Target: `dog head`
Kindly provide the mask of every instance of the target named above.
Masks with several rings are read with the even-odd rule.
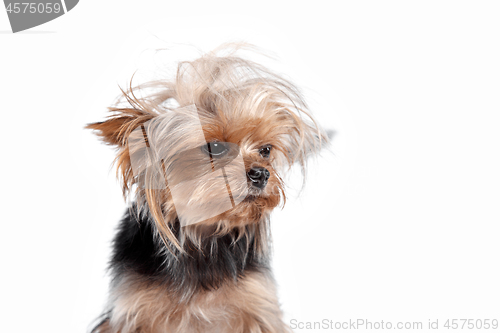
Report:
[[[210,53],[194,61],[179,63],[176,76],[172,80],[150,82],[124,91],[121,101],[110,109],[111,114],[106,121],[90,124],[86,128],[94,129],[101,138],[118,149],[116,161],[123,183],[124,194],[134,191],[139,207],[153,218],[159,233],[165,243],[182,249],[178,235],[174,235],[169,224],[179,221],[186,235],[196,239],[208,231],[211,235],[222,234],[251,225],[262,223],[273,209],[285,200],[285,187],[281,176],[296,162],[304,169],[308,155],[317,151],[327,142],[327,137],[311,116],[297,88],[287,80],[257,64],[234,55],[220,56]]]

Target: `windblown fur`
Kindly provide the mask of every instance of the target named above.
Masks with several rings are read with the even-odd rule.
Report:
[[[257,64],[237,56],[235,49],[221,48],[194,61],[179,63],[174,79],[154,81],[123,91],[123,98],[110,110],[111,114],[106,121],[87,125],[107,143],[117,147],[116,164],[125,195],[135,195],[135,201],[126,214],[115,238],[111,267],[113,278],[109,307],[102,321],[93,331],[102,333],[153,333],[157,332],[200,333],[243,333],[288,332],[288,328],[282,321],[269,264],[269,215],[272,209],[285,201],[284,184],[280,175],[296,162],[305,167],[307,155],[319,150],[326,137],[311,117],[297,88],[285,79]],[[242,164],[225,164],[223,172],[233,206],[222,213],[205,218],[189,208],[180,216],[181,207],[200,207],[201,212],[220,208],[222,197],[228,193],[199,175],[209,175],[222,160],[210,157],[211,163],[201,163],[205,157],[194,134],[201,123],[205,143],[226,143],[227,148],[234,146]],[[269,171],[269,176],[263,188],[256,188],[241,171],[247,172],[255,166]],[[190,179],[195,185],[186,189],[178,179]],[[272,147],[270,155],[262,154],[262,147]],[[137,156],[144,157],[139,168],[134,163]],[[168,184],[158,184],[159,177]]]

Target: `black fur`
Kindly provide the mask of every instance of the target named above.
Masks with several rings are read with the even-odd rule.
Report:
[[[185,294],[201,289],[210,290],[219,288],[223,283],[229,280],[235,281],[249,271],[268,269],[268,260],[256,257],[253,250],[254,238],[243,237],[237,241],[233,241],[238,235],[234,233],[230,235],[208,237],[202,241],[201,251],[188,241],[183,247],[186,252],[173,254],[164,248],[165,246],[155,234],[153,222],[148,219],[127,211],[119,226],[119,230],[113,242],[113,253],[111,263],[111,268],[116,279],[128,272],[139,274],[145,278],[164,283],[170,291]],[[178,236],[180,229],[180,222],[176,221],[172,230],[174,234]]]
[[[259,258],[254,254],[254,238],[241,237],[238,241],[234,241],[238,235],[236,231],[232,234],[216,237],[212,236],[204,239],[200,250],[195,248],[193,244],[189,243],[184,244],[185,253],[172,253],[165,249],[165,245],[155,234],[155,230],[152,221],[145,217],[138,217],[136,213],[132,213],[135,207],[128,211],[121,221],[116,235],[113,242],[113,252],[110,265],[114,280],[131,273],[138,274],[146,281],[163,283],[172,294],[181,297],[188,297],[198,290],[215,290],[228,281],[236,281],[248,271],[269,271],[269,258]],[[109,322],[109,311],[99,318],[99,323],[92,329],[91,333],[98,333],[101,326]],[[173,233],[178,237],[180,230],[180,222],[176,221],[172,229]]]
[[[125,215],[121,221],[116,235],[113,242],[113,254],[111,258],[110,267],[114,279],[119,279],[129,273],[139,274],[145,281],[161,282],[172,294],[182,297],[190,296],[199,289],[210,290],[217,289],[227,281],[236,281],[250,271],[269,271],[269,258],[258,258],[253,248],[255,239],[243,237],[237,241],[233,241],[238,237],[236,230],[233,234],[217,237],[209,237],[203,240],[201,251],[189,242],[183,245],[186,253],[178,253],[173,254],[167,250],[162,242],[155,234],[153,222],[145,217],[138,217],[134,205]],[[91,333],[98,333],[100,327],[109,321],[109,310],[99,318],[99,323],[92,329]],[[176,221],[172,229],[174,235],[178,236],[180,231],[180,222]]]

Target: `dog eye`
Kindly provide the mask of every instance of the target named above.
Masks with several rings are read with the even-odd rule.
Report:
[[[265,146],[260,148],[259,152],[261,156],[265,158],[269,158],[272,146],[271,145],[267,145]]]
[[[204,152],[211,157],[221,157],[225,155],[229,150],[225,143],[219,142],[210,142],[201,147],[202,151]]]

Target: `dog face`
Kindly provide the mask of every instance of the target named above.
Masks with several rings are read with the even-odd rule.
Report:
[[[203,230],[210,230],[210,234],[221,234],[252,224],[258,224],[269,215],[270,211],[285,200],[284,184],[281,175],[296,162],[304,168],[307,155],[318,150],[327,139],[310,115],[297,89],[289,82],[256,64],[234,56],[222,57],[210,54],[194,61],[181,63],[174,80],[151,82],[124,92],[120,104],[110,109],[112,114],[106,121],[88,125],[106,142],[119,148],[116,161],[122,177],[124,194],[135,188],[136,201],[154,218],[158,230],[164,241],[179,247],[178,238],[172,234],[168,224],[178,220],[187,233],[201,235]]]

